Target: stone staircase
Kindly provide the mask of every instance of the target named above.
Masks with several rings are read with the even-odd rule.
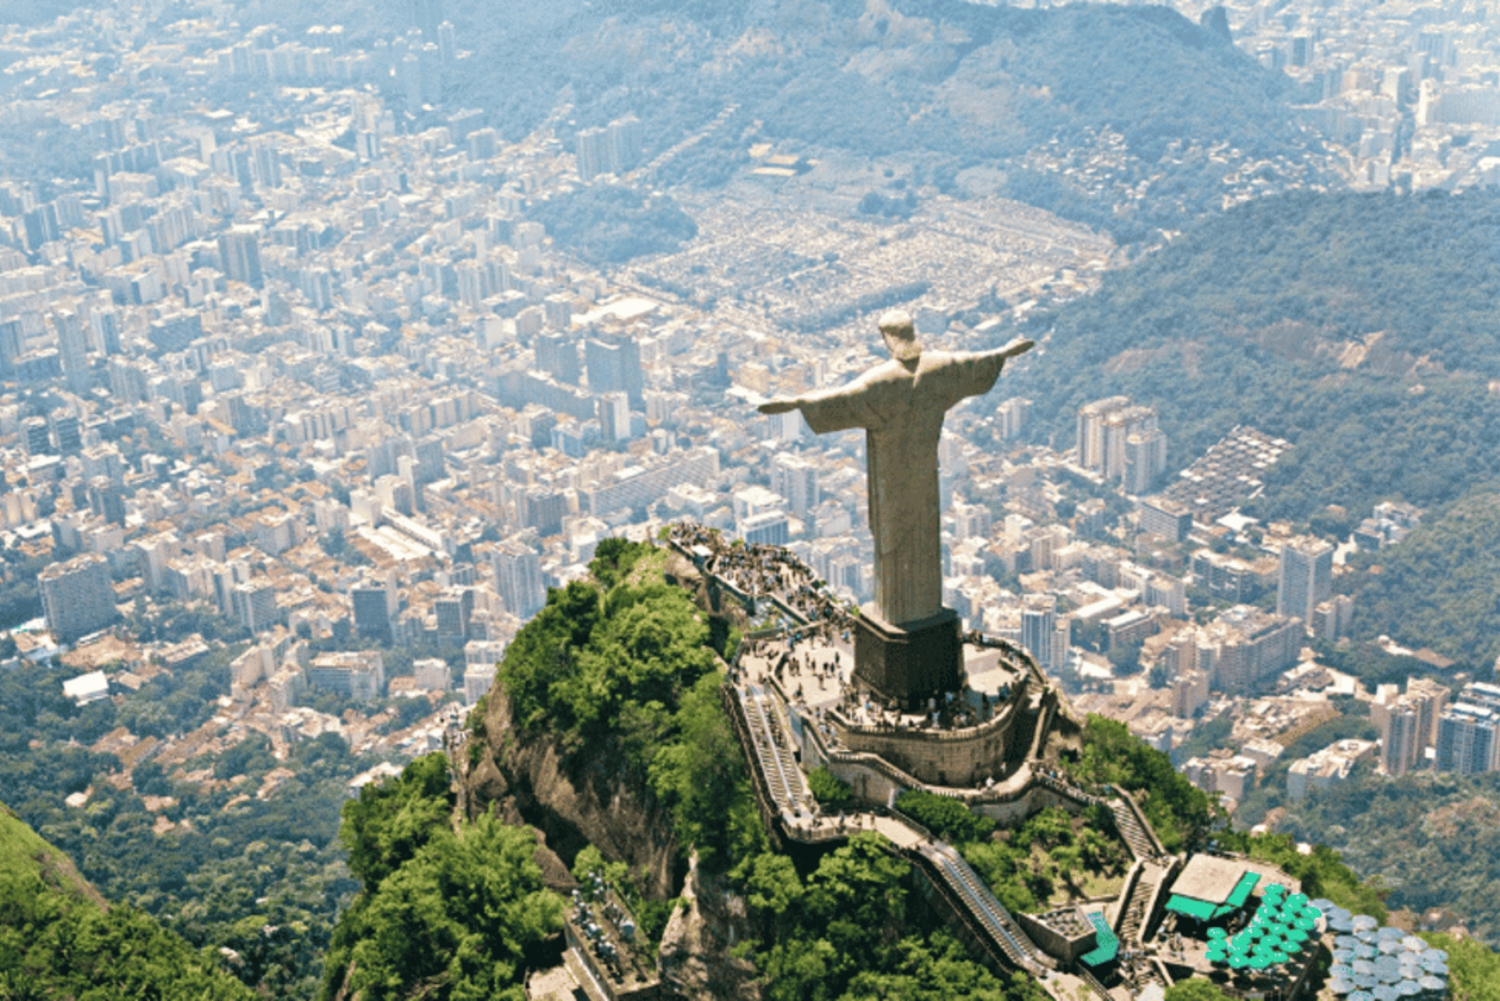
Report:
[[[1131,805],[1119,800],[1113,800],[1110,805],[1116,827],[1134,857],[1143,860],[1159,857],[1161,852],[1154,839],[1146,830]]]

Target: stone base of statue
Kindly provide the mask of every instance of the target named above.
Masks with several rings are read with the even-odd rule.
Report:
[[[855,683],[869,688],[876,699],[884,705],[894,701],[905,711],[924,711],[929,698],[943,699],[943,693],[962,690],[963,651],[959,615],[946,607],[937,615],[899,627],[884,621],[873,606],[866,606],[855,620]]]

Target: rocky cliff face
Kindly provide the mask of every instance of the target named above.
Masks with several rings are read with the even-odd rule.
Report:
[[[554,858],[544,865],[550,883],[559,869],[564,874],[579,850],[592,843],[609,860],[627,862],[634,871],[646,870],[645,892],[656,897],[674,897],[683,878],[678,847],[667,811],[650,804],[608,761],[567,761],[554,741],[522,739],[513,729],[509,701],[500,689],[493,689],[487,698],[480,757],[466,772],[468,814],[490,811],[509,823],[526,823],[541,831]]]
[[[694,866],[685,881],[681,896],[683,903],[673,914],[664,933],[659,954],[663,979],[690,1001],[760,1001],[761,992],[755,968],[749,961],[732,956],[730,949],[747,935],[745,904],[743,898],[733,894],[720,878],[713,877]]]

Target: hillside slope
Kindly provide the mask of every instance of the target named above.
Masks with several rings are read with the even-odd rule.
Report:
[[[183,939],[160,928],[149,916],[125,907],[108,908],[99,894],[80,877],[69,858],[45,842],[7,808],[0,806],[0,997],[135,999],[248,1001],[257,996],[218,966],[213,954],[195,952]]]
[[[952,189],[966,167],[992,167],[989,183],[1012,195],[1089,221],[1138,234],[1218,206],[1229,150],[1250,159],[1305,152],[1309,142],[1288,113],[1294,87],[1285,76],[1264,69],[1221,37],[1164,8],[1080,4],[1041,10],[924,0],[721,1],[552,0],[510,4],[500,19],[486,3],[449,1],[445,9],[464,48],[473,52],[448,83],[449,105],[484,108],[503,133],[516,138],[538,125],[566,94],[574,106],[560,136],[633,112],[643,120],[648,151],[660,151],[701,129],[732,101],[740,110],[719,129],[657,176],[657,183],[713,184],[750,165],[746,150],[755,141],[905,158],[919,164],[918,181]],[[342,0],[312,8],[286,0],[248,0],[241,20],[271,20],[290,28],[341,20],[357,42],[407,29],[403,5],[365,5]],[[1024,155],[1048,153],[1052,139],[1067,147],[1107,150],[1109,182],[1073,177]],[[1148,192],[1139,203],[1124,190],[1144,184]]]
[[[1042,351],[1021,368],[1008,390],[1034,399],[1032,433],[1060,448],[1072,446],[1075,408],[1089,400],[1121,393],[1158,408],[1170,443],[1169,469],[1183,468],[1238,423],[1289,439],[1297,447],[1272,470],[1258,515],[1306,519],[1331,503],[1361,518],[1380,499],[1400,498],[1428,508],[1452,502],[1500,473],[1500,454],[1488,445],[1500,434],[1500,397],[1489,390],[1490,380],[1500,378],[1500,319],[1492,308],[1500,289],[1500,196],[1473,191],[1460,196],[1293,195],[1254,202],[1202,223],[1156,254],[1107,276],[1098,294],[1028,318],[1028,333],[1046,339]]]

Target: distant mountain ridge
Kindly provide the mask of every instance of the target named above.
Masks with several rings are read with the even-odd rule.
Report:
[[[1082,4],[1034,10],[936,0],[825,0],[821,2],[660,0],[556,0],[508,5],[500,18],[488,4],[448,2],[462,47],[474,53],[448,83],[449,105],[480,106],[509,138],[521,136],[545,119],[566,89],[574,101],[570,120],[580,129],[632,112],[643,120],[649,149],[663,149],[711,121],[730,101],[740,109],[730,122],[655,180],[713,185],[724,179],[754,141],[843,149],[869,156],[902,156],[921,163],[920,180],[951,189],[964,169],[985,165],[1004,173],[1003,193],[1116,229],[1139,229],[1217,208],[1225,166],[1206,152],[1214,145],[1249,156],[1298,155],[1310,145],[1289,111],[1295,87],[1286,76],[1265,69],[1217,34],[1166,8]],[[310,8],[283,0],[253,0],[243,6],[245,20],[274,20],[288,27],[342,20],[357,43],[407,29],[399,7],[367,7],[345,0]],[[1095,191],[1022,158],[1056,138],[1066,146],[1086,145],[1121,136],[1130,158],[1115,167],[1111,191]],[[1149,187],[1141,211],[1116,215],[1117,188],[1144,183]]]

